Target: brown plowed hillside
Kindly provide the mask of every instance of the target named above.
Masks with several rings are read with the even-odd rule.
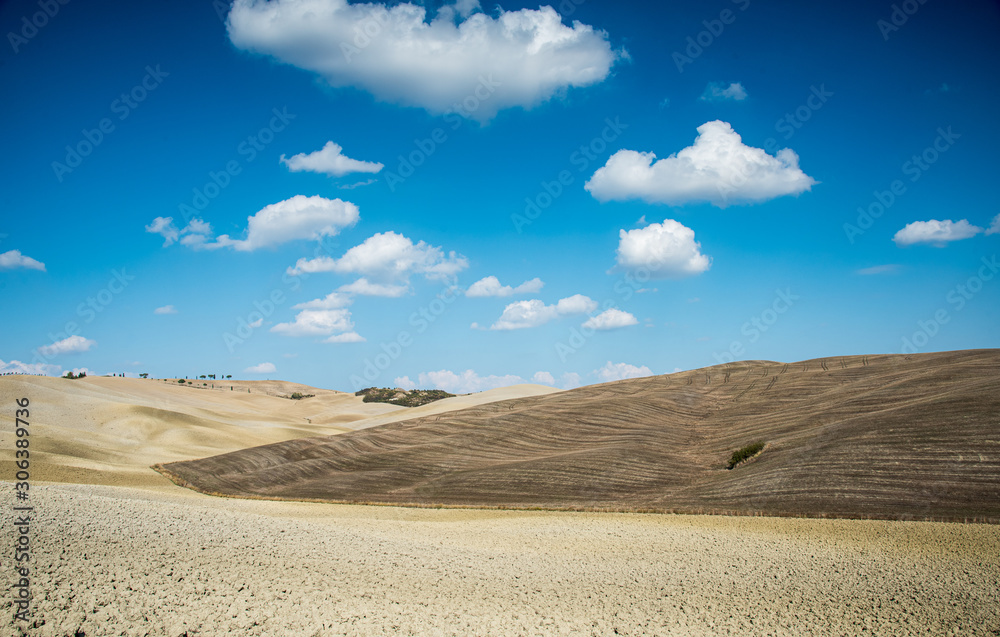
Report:
[[[1000,349],[923,354],[836,357],[786,364],[753,360],[669,375],[607,383],[549,395],[513,400],[336,435],[288,441],[161,467],[175,481],[201,491],[235,496],[415,504],[639,510],[1000,521]],[[725,468],[732,451],[758,439],[768,444],[761,455],[731,470]]]

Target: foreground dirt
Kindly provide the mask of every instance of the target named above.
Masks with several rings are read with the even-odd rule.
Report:
[[[31,531],[35,625],[27,628],[30,636],[105,635],[197,636],[236,635],[686,635],[964,635],[1000,635],[1000,527],[970,524],[702,516],[418,509],[218,499],[172,487],[143,490],[109,486],[52,484],[32,486],[31,499],[36,508]],[[1,603],[3,634],[20,634],[14,623],[8,594]],[[12,529],[11,507],[1,507],[0,528]],[[0,490],[10,494],[13,485],[0,482]]]

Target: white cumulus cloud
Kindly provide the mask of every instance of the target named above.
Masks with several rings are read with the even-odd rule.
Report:
[[[199,219],[192,219],[184,229],[179,229],[174,225],[172,217],[157,217],[145,227],[146,232],[161,235],[164,239],[163,247],[167,247],[180,240],[181,245],[187,245],[191,247],[197,247],[206,242],[211,234],[211,225]]]
[[[233,239],[224,234],[216,238],[214,243],[202,243],[201,247],[211,249],[229,246],[238,251],[251,251],[267,247],[271,247],[295,240],[313,240],[336,235],[344,228],[353,226],[359,220],[359,210],[355,204],[338,199],[331,200],[320,196],[307,197],[303,195],[297,195],[289,199],[267,206],[248,218],[246,239]]]
[[[11,250],[0,254],[0,269],[16,269],[20,268],[46,271],[45,264],[23,254],[18,250]]]
[[[644,377],[653,375],[652,371],[647,366],[636,366],[625,363],[613,363],[609,360],[604,366],[592,372],[592,375],[596,376],[600,382],[608,382],[626,379]]]
[[[455,394],[465,394],[525,383],[524,379],[515,375],[495,376],[497,375],[481,376],[471,369],[458,373],[448,370],[438,370],[440,371],[421,372],[415,382],[407,376],[399,377],[394,380],[396,386],[406,389],[422,388],[427,389],[440,389]]]
[[[561,316],[591,312],[597,308],[598,304],[588,297],[579,294],[559,300],[555,305],[546,305],[543,301],[535,299],[515,302],[510,304],[505,307],[500,318],[489,328],[493,330],[510,330],[537,327]]]
[[[230,41],[239,48],[267,55],[283,62],[318,74],[333,87],[354,87],[368,92],[382,101],[423,108],[434,114],[457,112],[481,122],[489,121],[499,110],[517,106],[529,108],[570,87],[583,87],[604,81],[616,61],[628,54],[611,49],[606,34],[580,22],[565,26],[553,7],[507,11],[497,7],[494,17],[478,11],[478,3],[464,0],[440,10],[429,22],[424,8],[407,2],[388,6],[382,3],[351,4],[345,0],[234,0],[227,22]]]
[[[615,308],[611,308],[593,317],[583,323],[583,327],[599,330],[610,330],[638,324],[637,318],[630,313]]]
[[[57,365],[42,363],[25,363],[18,360],[12,360],[8,362],[0,361],[0,374],[52,375],[61,375],[61,367]]]
[[[353,331],[354,325],[351,319],[351,312],[347,309],[302,309],[296,316],[294,321],[289,323],[279,323],[272,327],[269,331],[294,337],[315,336],[327,336],[339,333]]]
[[[711,258],[701,253],[701,244],[695,240],[695,235],[693,230],[674,220],[667,219],[660,223],[654,223],[642,228],[630,230],[620,230],[616,269],[627,270],[645,269],[652,278],[677,278],[699,274],[708,270],[711,265]]]
[[[179,235],[179,231],[173,223],[172,217],[156,217],[151,223],[145,226],[145,231],[149,233],[160,234],[164,239],[163,247],[167,247],[177,241]]]
[[[989,235],[1000,233],[1000,214],[997,214],[992,220],[990,227],[986,230],[986,234]]]
[[[534,374],[531,379],[532,383],[540,384],[555,387],[556,382],[554,377],[550,372],[540,371]]]
[[[657,162],[655,153],[620,150],[610,157],[604,166],[598,169],[584,187],[599,201],[638,199],[651,203],[677,205],[695,202],[707,202],[721,208],[734,204],[748,204],[764,202],[785,195],[796,195],[809,190],[817,182],[799,168],[797,154],[790,149],[782,149],[773,157],[761,149],[745,145],[729,123],[716,120],[700,125],[695,144]]]
[[[899,247],[903,247],[918,244],[928,244],[938,247],[943,247],[949,242],[970,238],[982,232],[983,228],[971,225],[967,220],[963,219],[957,222],[949,220],[939,221],[940,220],[916,221],[908,224],[894,235],[893,240]]]
[[[96,341],[78,335],[74,335],[47,345],[42,346],[37,349],[41,354],[47,358],[63,354],[81,353],[87,351],[96,344]]]
[[[566,372],[561,377],[561,385],[563,389],[572,389],[582,385],[582,379],[579,373],[573,372]]]
[[[707,86],[700,99],[704,101],[725,101],[729,100],[736,101],[742,101],[746,99],[748,95],[741,83],[731,83],[727,86],[721,82],[710,82]]]
[[[245,373],[258,374],[266,374],[273,373],[277,370],[274,364],[269,362],[265,362],[254,366],[249,367],[244,370]]]
[[[335,177],[340,177],[352,173],[377,173],[385,166],[381,163],[362,161],[350,158],[342,153],[342,147],[332,141],[328,141],[321,150],[310,153],[299,153],[287,159],[283,153],[279,159],[293,172],[299,172],[304,171],[320,173]]]
[[[299,311],[292,322],[277,324],[270,328],[271,332],[294,337],[313,337],[326,336],[324,343],[345,343],[362,342],[366,340],[355,331],[351,313],[347,308],[352,302],[350,296],[339,292],[332,292],[325,297],[296,304],[291,308]]]
[[[501,285],[496,276],[488,276],[470,285],[465,294],[468,297],[504,297],[516,294],[530,294],[539,292],[545,284],[537,277],[523,283],[517,287],[505,286]]]
[[[343,308],[349,306],[352,302],[348,296],[336,292],[332,292],[322,299],[316,299],[294,305],[292,309],[325,310]]]
[[[367,296],[375,296],[395,298],[403,296],[408,290],[407,285],[400,285],[376,283],[370,282],[366,277],[362,277],[351,283],[341,286],[338,290],[343,293]]]
[[[419,274],[430,280],[449,280],[462,270],[468,267],[468,259],[452,251],[446,254],[440,247],[431,246],[423,241],[414,244],[412,240],[401,234],[390,231],[383,233],[377,233],[360,244],[351,248],[339,259],[324,256],[311,259],[299,259],[294,266],[288,269],[288,274],[297,275],[304,273],[333,272],[343,274],[360,274],[374,279],[378,282],[408,284],[410,275]]]
[[[351,331],[333,335],[323,340],[326,343],[349,343],[364,342],[367,340],[356,332]]]

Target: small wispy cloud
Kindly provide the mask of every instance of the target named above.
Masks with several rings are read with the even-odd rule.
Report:
[[[900,269],[901,266],[897,264],[885,264],[856,270],[856,274],[863,275],[869,275],[890,274],[897,273]]]
[[[245,373],[258,374],[266,374],[275,372],[276,368],[274,364],[269,362],[265,362],[254,366],[249,367],[244,370]]]
[[[94,340],[83,337],[79,335],[74,335],[66,338],[38,348],[38,350],[43,356],[48,357],[64,354],[80,353],[88,351],[91,347],[97,344]]]
[[[374,179],[370,179],[352,184],[341,185],[337,188],[349,190],[373,184],[378,182],[378,180],[373,178]]]
[[[45,264],[23,254],[18,250],[11,250],[0,254],[0,269],[33,269],[41,271],[46,271]]]
[[[743,101],[749,96],[742,84],[737,82],[731,83],[727,86],[721,82],[710,82],[701,96],[699,100],[706,101]]]
[[[943,247],[951,242],[971,238],[985,230],[971,224],[965,218],[956,222],[950,220],[916,221],[908,224],[894,235],[893,240],[900,248],[920,244],[926,244],[938,247]]]
[[[279,161],[286,165],[291,172],[300,172],[304,171],[324,174],[334,177],[339,177],[353,173],[378,173],[385,166],[381,163],[357,160],[346,156],[342,153],[343,147],[329,140],[320,150],[310,153],[300,153],[288,158],[282,154]]]

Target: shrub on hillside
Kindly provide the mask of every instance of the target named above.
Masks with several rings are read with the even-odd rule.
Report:
[[[382,388],[370,387],[356,392],[356,396],[363,396],[364,403],[378,402],[407,407],[416,407],[445,398],[451,397],[455,395],[441,390],[407,390],[392,388]]]
[[[742,462],[758,454],[765,447],[765,443],[761,441],[757,441],[747,445],[733,452],[731,457],[727,466],[730,470]]]

